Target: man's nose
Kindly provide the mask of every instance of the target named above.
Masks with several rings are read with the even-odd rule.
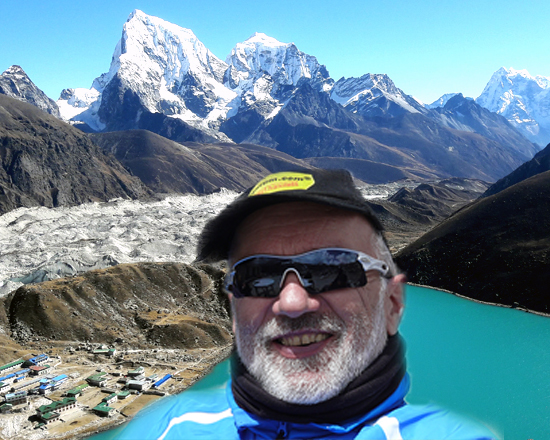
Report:
[[[296,318],[306,313],[317,311],[320,306],[320,301],[318,297],[309,294],[302,285],[297,275],[293,272],[289,272],[283,281],[283,284],[279,295],[273,306],[273,312],[277,315],[285,315],[292,318]]]

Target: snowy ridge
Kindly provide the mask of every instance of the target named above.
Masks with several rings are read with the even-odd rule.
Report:
[[[331,92],[331,98],[336,102],[342,105],[353,112],[368,116],[376,114],[376,108],[380,106],[377,101],[382,98],[397,105],[401,112],[403,111],[414,113],[422,112],[423,108],[421,104],[415,99],[405,94],[403,91],[396,87],[392,80],[386,74],[370,74],[370,73],[357,78],[341,78],[334,86]]]
[[[445,94],[442,96],[437,100],[430,104],[425,105],[426,108],[431,109],[442,107],[444,107],[448,101],[452,98],[457,95],[459,95],[459,93],[447,93],[449,94]]]
[[[503,67],[495,72],[480,96],[475,100],[478,104],[503,116],[531,141],[543,146],[550,142],[550,78],[541,76],[531,76],[527,70],[516,70],[512,68],[508,69]]]
[[[227,58],[226,63],[230,66],[226,74],[226,85],[233,89],[248,90],[252,82],[263,76],[264,72],[268,73],[276,84],[297,86],[299,80],[303,78],[314,79],[316,83],[322,83],[328,79],[328,73],[318,62],[316,58],[302,52],[292,43],[283,43],[262,33],[256,33],[243,43],[238,43]]]

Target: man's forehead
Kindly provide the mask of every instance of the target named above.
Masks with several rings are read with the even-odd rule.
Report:
[[[322,247],[351,247],[359,235],[364,237],[363,249],[352,246],[358,250],[364,250],[367,241],[375,231],[366,218],[360,214],[352,211],[311,202],[289,202],[269,206],[258,210],[247,217],[239,226],[233,242],[231,256],[241,258],[247,254],[264,252],[269,253],[290,255]]]

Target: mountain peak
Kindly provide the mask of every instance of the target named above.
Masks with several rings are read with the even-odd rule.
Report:
[[[230,68],[226,76],[226,83],[233,89],[240,87],[250,88],[250,81],[254,82],[266,73],[279,85],[285,86],[290,85],[296,86],[301,78],[311,79],[318,83],[322,83],[330,78],[324,66],[320,65],[315,57],[302,52],[292,43],[283,43],[265,34],[257,32],[245,41],[236,45],[232,50],[226,61]]]
[[[41,90],[34,84],[22,68],[18,65],[13,65],[0,74],[0,93],[22,101],[27,102],[59,118],[60,116],[58,107],[54,101],[52,100]]]
[[[502,115],[528,139],[542,146],[546,145],[550,139],[550,78],[541,76],[532,76],[526,69],[520,70],[502,67],[494,73],[476,102],[489,110]]]
[[[259,43],[268,46],[275,47],[284,46],[288,46],[290,43],[283,43],[274,38],[267,35],[259,32],[255,32],[252,36],[247,39],[243,44],[247,43],[251,43],[255,44]]]
[[[24,70],[18,65],[13,65],[6,69],[3,74],[18,75],[22,75],[27,76]]]
[[[408,112],[415,113],[419,113],[424,112],[422,105],[399,89],[389,77],[385,74],[371,74],[369,73],[357,78],[352,77],[348,78],[344,77],[337,81],[331,92],[331,98],[335,101],[354,113],[369,117],[378,116],[394,116]]]
[[[460,94],[461,95],[460,93],[450,93],[442,95],[439,99],[438,99],[430,104],[425,105],[426,108],[430,109],[434,109],[440,107],[444,107],[449,100],[455,96]]]

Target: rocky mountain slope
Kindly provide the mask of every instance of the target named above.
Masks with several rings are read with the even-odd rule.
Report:
[[[69,206],[94,201],[106,201],[115,197],[134,198],[147,197],[150,193],[137,178],[130,175],[113,157],[109,157],[86,136],[82,132],[29,104],[0,94],[0,161],[0,214],[20,206]]]
[[[511,143],[505,145],[470,131],[461,131],[443,126],[433,119],[420,113],[407,113],[390,118],[367,119],[346,110],[323,93],[318,91],[304,83],[273,119],[266,121],[245,141],[269,146],[299,158],[318,157],[341,157],[363,159],[398,167],[404,171],[424,178],[434,176],[443,177],[458,176],[492,181],[508,173],[527,160],[527,156],[516,150]]]
[[[487,188],[489,184],[483,181],[457,178],[453,178],[436,182],[424,183],[413,188],[403,187],[386,200],[371,200],[370,204],[386,230],[386,236],[392,253],[396,253],[428,231],[452,214],[479,197]]]
[[[465,98],[460,93],[451,97],[446,102],[444,106],[433,109],[430,113],[430,117],[434,118],[443,125],[453,129],[480,134],[489,139],[493,140],[506,147],[511,151],[519,153],[524,161],[532,158],[540,149],[532,143],[526,140],[505,117],[501,115],[488,110],[469,98]]]
[[[406,272],[410,281],[447,290],[479,300],[546,313],[550,313],[550,303],[548,299],[550,243],[550,171],[545,171],[489,197],[482,198],[454,214],[397,255],[397,262]]]
[[[57,104],[35,85],[20,66],[14,65],[0,75],[0,93],[22,101],[27,102],[58,118],[61,117]]]
[[[205,194],[224,188],[241,191],[247,188],[264,175],[281,170],[307,166],[302,161],[269,148],[243,144],[207,144],[187,143],[183,145],[148,131],[142,130],[131,130],[90,135],[92,140],[105,151],[113,155],[129,170],[154,192],[158,193]]]
[[[159,346],[166,348],[188,348],[221,346],[230,343],[232,338],[227,298],[219,289],[223,273],[214,267],[201,265],[195,266],[176,263],[140,263],[121,265],[106,269],[87,272],[80,276],[24,286],[2,300],[1,326],[10,334],[12,339],[22,344],[32,341],[75,341],[113,344],[123,340],[135,347],[148,348]]]
[[[364,75],[359,78],[342,78],[335,83],[331,91],[331,98],[351,112],[367,117],[385,116],[390,117],[401,115],[408,112],[427,114],[428,112],[422,104],[396,87],[392,80],[386,74],[369,74]]]

